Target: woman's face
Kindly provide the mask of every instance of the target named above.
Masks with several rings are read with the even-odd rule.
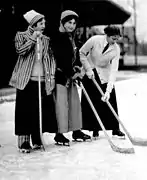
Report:
[[[107,36],[107,40],[109,44],[113,44],[119,40],[120,38],[120,36],[118,35],[114,35],[112,36]]]
[[[45,24],[46,22],[44,18],[42,20],[37,23],[36,27],[34,27],[35,32],[36,31],[40,31],[42,34],[45,28]]]
[[[76,23],[75,19],[74,19],[67,21],[64,25],[65,31],[68,32],[73,32],[74,31],[76,27]]]

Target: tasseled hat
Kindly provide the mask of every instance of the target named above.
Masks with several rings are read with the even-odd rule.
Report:
[[[30,25],[31,26],[39,20],[39,19],[44,18],[44,15],[43,15],[39,13],[34,10],[31,10],[29,11],[23,15],[26,20]]]

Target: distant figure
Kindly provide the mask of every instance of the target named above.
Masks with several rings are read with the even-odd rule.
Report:
[[[120,46],[116,43],[121,36],[120,29],[116,26],[111,25],[104,28],[105,35],[97,35],[93,36],[81,47],[80,52],[80,59],[83,66],[86,72],[86,76],[84,76],[83,80],[83,84],[93,103],[93,104],[97,111],[104,125],[107,130],[112,130],[112,135],[116,135],[121,137],[126,135],[120,131],[118,122],[107,105],[107,104],[102,101],[110,100],[110,101],[117,114],[118,112],[116,98],[115,90],[114,85],[118,68],[119,61],[120,55]],[[101,128],[83,92],[82,93],[81,103],[82,107],[83,127],[84,130],[88,130],[93,131],[93,137],[97,138],[99,136],[99,132]],[[104,92],[104,97],[101,97],[101,95],[91,79],[93,76]]]
[[[17,89],[16,94],[15,119],[15,133],[18,137],[18,147],[21,153],[28,153],[32,150],[42,149],[42,142],[40,137],[39,114],[39,98],[38,78],[40,75],[41,87],[42,113],[42,132],[56,132],[57,128],[54,104],[52,92],[55,86],[54,77],[56,64],[55,63],[50,45],[50,38],[42,34],[45,28],[45,16],[33,10],[32,10],[23,15],[24,17],[29,24],[28,29],[23,32],[17,32],[15,39],[15,44],[16,52],[18,55],[18,59],[12,74],[10,81],[10,85]],[[39,44],[39,49],[37,48]]]

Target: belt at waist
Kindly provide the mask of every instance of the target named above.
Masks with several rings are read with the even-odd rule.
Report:
[[[39,76],[32,76],[29,78],[33,81],[38,81],[39,80]],[[44,76],[40,76],[40,81],[42,81],[40,82],[45,81],[45,77]]]

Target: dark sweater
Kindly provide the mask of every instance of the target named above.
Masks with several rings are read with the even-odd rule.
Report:
[[[55,37],[52,38],[52,48],[57,65],[56,78],[56,83],[62,84],[64,85],[68,79],[72,77],[74,73],[73,68],[75,66],[81,66],[81,64],[79,58],[79,50],[76,48],[74,48],[70,39],[68,33],[62,33],[58,32]]]

